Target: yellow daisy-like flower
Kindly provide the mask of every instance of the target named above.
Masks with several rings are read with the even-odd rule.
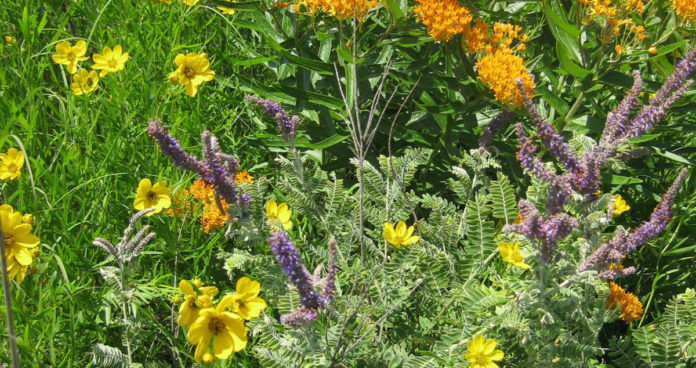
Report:
[[[74,74],[77,70],[77,65],[79,61],[83,61],[89,59],[89,57],[84,56],[87,50],[85,41],[79,40],[74,47],[67,41],[63,41],[56,45],[56,53],[52,55],[52,59],[56,64],[65,65],[67,66],[67,70],[70,74]]]
[[[244,171],[238,172],[235,174],[234,181],[236,183],[243,183],[252,184],[254,179],[253,176],[249,175],[245,169]]]
[[[1,229],[4,239],[5,252],[4,256],[7,261],[7,269],[10,279],[17,277],[19,283],[23,280],[28,268],[32,265],[33,259],[32,250],[39,245],[40,239],[31,233],[32,225],[22,221],[23,217],[20,212],[15,212],[12,206],[5,204],[0,207],[0,221]]]
[[[499,366],[493,362],[502,360],[504,356],[504,352],[501,350],[495,350],[496,344],[495,339],[486,340],[482,334],[477,334],[468,344],[468,350],[465,357],[470,364],[469,368],[499,368]]]
[[[167,187],[167,181],[158,182],[153,186],[148,178],[140,180],[136,193],[136,197],[133,204],[134,208],[139,211],[149,208],[154,208],[154,212],[149,212],[144,216],[150,216],[161,211],[166,208],[169,208],[171,204],[171,189]]]
[[[231,305],[234,312],[246,320],[250,320],[259,316],[261,312],[265,309],[267,305],[264,299],[258,297],[260,290],[260,283],[252,280],[246,277],[242,277],[237,281],[235,294],[233,294],[233,301]]]
[[[525,270],[530,268],[529,264],[525,263],[519,247],[518,242],[513,243],[505,242],[499,242],[498,247],[503,261],[513,265],[514,266]]]
[[[613,196],[613,200],[611,204],[612,208],[612,214],[615,215],[619,215],[623,213],[628,211],[631,208],[621,196],[620,194],[616,194]]]
[[[181,280],[179,284],[180,291],[185,294],[185,299],[181,304],[179,310],[179,317],[177,321],[177,325],[190,327],[199,316],[199,312],[201,309],[210,308],[212,305],[212,298],[218,294],[218,289],[212,286],[206,287],[202,287],[200,280],[195,280],[191,283],[185,280]],[[200,296],[194,289],[194,284],[201,293]]]
[[[399,221],[395,229],[391,222],[384,222],[383,235],[384,239],[390,244],[398,248],[402,246],[407,246],[416,243],[421,238],[418,236],[412,235],[416,229],[413,225],[408,227],[407,226],[404,221]]]
[[[194,52],[187,54],[178,54],[174,61],[178,69],[168,75],[169,80],[173,83],[178,83],[185,86],[187,95],[191,97],[195,97],[199,86],[204,82],[210,81],[215,77],[215,72],[209,69],[210,63],[206,54],[204,53],[199,54]]]
[[[629,323],[640,318],[643,312],[643,306],[639,299],[634,294],[627,292],[614,282],[610,282],[609,286],[610,288],[610,293],[606,300],[606,309],[609,309],[619,305],[621,312],[619,317],[626,322]]]
[[[227,7],[220,6],[216,6],[216,8],[222,12],[222,14],[227,15],[233,15],[235,12],[235,10]],[[227,0],[227,2],[232,2],[236,3],[238,1],[234,0]]]
[[[178,0],[181,2],[185,4],[185,5],[192,6],[198,3],[200,1],[198,0]]]
[[[87,71],[86,69],[82,69],[77,73],[72,75],[72,80],[71,89],[75,95],[79,95],[88,94],[94,91],[98,88],[99,77],[96,71]]]
[[[233,352],[237,352],[245,349],[247,342],[247,329],[244,324],[244,320],[236,314],[224,310],[234,302],[234,297],[231,295],[226,295],[218,304],[215,308],[207,308],[200,311],[197,319],[191,326],[186,337],[190,343],[196,346],[194,357],[197,361],[201,361],[207,353],[212,340],[213,355],[217,358],[223,360],[228,358]]]
[[[275,200],[269,200],[266,205],[266,213],[268,218],[270,222],[280,222],[284,229],[288,231],[292,229],[293,224],[290,220],[292,212],[289,209],[287,203],[282,203],[278,205]]]
[[[114,73],[123,70],[126,62],[128,61],[128,53],[122,51],[122,47],[120,45],[116,45],[113,50],[106,45],[103,49],[102,54],[94,54],[92,57],[95,64],[92,67],[92,69],[101,70],[100,75],[102,77],[110,73]]]
[[[13,180],[19,178],[21,175],[21,169],[24,164],[24,156],[23,152],[19,151],[14,148],[9,148],[6,153],[0,153],[0,180],[5,181]]]

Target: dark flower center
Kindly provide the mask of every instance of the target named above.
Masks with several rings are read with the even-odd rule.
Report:
[[[149,201],[155,201],[157,199],[158,195],[153,191],[149,191],[146,195],[146,199]]]
[[[13,172],[17,171],[17,165],[15,163],[11,163],[9,164],[8,165],[8,171]]]
[[[6,250],[7,250],[13,247],[14,245],[14,237],[11,233],[7,233],[3,232],[3,234]]]
[[[71,51],[66,54],[66,59],[71,60],[71,61],[75,59],[76,57],[76,55]]]
[[[188,78],[193,78],[196,74],[194,69],[188,66],[187,65],[184,69],[184,75]]]
[[[216,335],[219,334],[224,331],[225,327],[224,323],[221,319],[216,317],[212,317],[209,322],[208,324],[208,328],[212,333]]]

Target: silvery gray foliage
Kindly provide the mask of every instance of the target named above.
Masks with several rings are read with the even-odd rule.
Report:
[[[111,266],[100,267],[99,273],[112,289],[107,298],[113,302],[121,308],[121,322],[125,329],[122,337],[126,350],[125,354],[119,348],[101,344],[94,345],[91,352],[93,363],[103,367],[136,367],[142,365],[132,362],[131,331],[137,331],[134,313],[135,309],[131,307],[136,295],[136,290],[130,287],[127,280],[130,264],[139,257],[144,247],[157,235],[150,231],[150,225],[144,226],[135,233],[136,223],[144,216],[155,209],[149,208],[138,212],[132,216],[119,241],[116,245],[105,239],[98,237],[94,239],[93,245],[102,249],[114,258],[117,267]]]

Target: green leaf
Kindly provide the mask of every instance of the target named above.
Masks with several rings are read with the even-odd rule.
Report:
[[[567,46],[562,42],[557,40],[556,45],[556,53],[558,57],[560,63],[564,70],[570,74],[578,78],[584,78],[593,73],[572,61],[570,57],[571,54],[568,50]]]
[[[559,58],[562,56],[577,63],[581,63],[582,57],[578,39],[580,32],[568,23],[561,7],[556,0],[548,0],[544,2],[544,11],[549,21],[549,28],[557,42],[557,53],[559,53]],[[562,44],[565,52],[561,53],[558,46],[558,43]]]
[[[517,216],[516,200],[513,188],[508,178],[501,172],[497,172],[497,180],[492,180],[489,187],[492,206],[493,217],[500,219],[504,219],[506,224],[508,224],[515,220]]]
[[[621,185],[634,184],[638,184],[643,182],[641,179],[632,177],[628,177],[619,175],[612,175],[611,178],[611,185]]]
[[[231,9],[245,11],[260,11],[261,7],[260,8],[261,1],[239,2],[233,2],[221,0],[209,0],[211,4],[218,6],[225,7]]]

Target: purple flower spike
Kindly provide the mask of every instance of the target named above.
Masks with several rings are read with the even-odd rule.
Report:
[[[287,233],[283,232],[273,232],[268,240],[270,244],[270,247],[286,276],[297,288],[300,298],[300,303],[303,308],[315,310],[322,308],[324,304],[320,297],[314,290],[310,275],[302,262],[293,242],[289,239]]]
[[[292,327],[301,327],[310,323],[314,321],[317,317],[316,312],[310,309],[302,308],[293,311],[280,317],[280,321],[285,324]]]
[[[479,146],[484,149],[493,142],[493,140],[496,134],[510,119],[514,114],[512,111],[503,111],[497,115],[494,119],[490,121],[489,125],[485,128],[482,135],[479,140]]]
[[[178,141],[169,134],[161,125],[159,121],[155,119],[148,122],[147,130],[150,137],[156,141],[159,146],[161,153],[168,157],[179,167],[184,170],[193,172],[202,177],[205,173],[204,167],[200,161],[183,151]]]
[[[672,185],[665,194],[660,203],[655,209],[651,216],[649,221],[644,222],[638,227],[633,230],[630,234],[623,232],[616,234],[610,242],[604,244],[589,257],[577,271],[581,272],[592,269],[600,271],[606,269],[612,263],[616,263],[624,257],[632,252],[639,246],[656,236],[665,229],[673,214],[673,203],[679,187],[686,174],[686,167],[680,173]]]
[[[550,125],[546,119],[540,114],[532,100],[523,90],[522,82],[519,77],[515,82],[516,86],[521,92],[527,109],[530,115],[537,127],[539,135],[543,143],[551,152],[568,170],[575,171],[579,170],[579,164],[578,160],[573,154],[562,136],[557,131],[554,127]]]
[[[204,131],[201,136],[203,144],[203,155],[207,170],[207,174],[204,179],[208,184],[212,184],[217,194],[229,203],[236,203],[237,197],[237,192],[235,188],[234,179],[235,171],[230,171],[231,167],[236,170],[236,160],[231,163],[229,158],[221,152],[217,139],[208,131]]]
[[[290,326],[296,327],[312,322],[317,316],[317,311],[327,305],[334,295],[335,291],[336,255],[337,251],[335,238],[331,238],[328,243],[329,251],[329,264],[326,277],[322,279],[319,278],[322,266],[318,266],[313,276],[307,271],[293,242],[289,240],[287,233],[283,232],[273,232],[268,240],[272,251],[286,276],[296,287],[300,296],[300,308],[282,316],[281,322]],[[321,287],[321,294],[314,291],[315,286]]]
[[[247,95],[246,99],[264,108],[264,113],[274,119],[275,119],[278,128],[281,133],[283,139],[287,142],[292,142],[297,134],[297,127],[300,121],[299,117],[294,114],[291,118],[288,113],[284,110],[280,104],[269,99],[264,100],[255,96]]]
[[[165,130],[157,120],[150,120],[147,128],[149,136],[155,140],[159,146],[161,152],[166,156],[170,157],[173,162],[182,169],[194,173],[208,184],[212,184],[215,190],[216,201],[220,207],[220,199],[224,199],[229,204],[242,205],[249,200],[248,195],[244,198],[238,198],[234,182],[234,178],[238,165],[237,161],[233,156],[222,153],[216,137],[208,131],[204,131],[201,135],[203,147],[203,161],[199,160],[183,151],[178,141]]]

